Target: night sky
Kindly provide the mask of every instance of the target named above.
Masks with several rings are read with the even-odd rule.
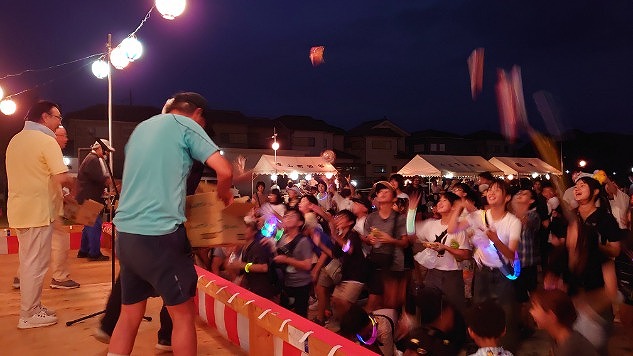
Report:
[[[543,90],[551,94],[561,129],[633,133],[633,3],[629,0],[590,1],[542,0],[338,0],[326,1],[296,0],[189,0],[186,12],[174,21],[163,20],[156,9],[137,35],[145,47],[144,57],[124,70],[114,72],[114,104],[161,105],[170,94],[182,90],[198,91],[207,97],[214,108],[240,111],[249,116],[274,118],[286,114],[311,116],[347,130],[364,121],[386,117],[408,131],[434,129],[465,134],[478,130],[500,130],[494,91],[497,68],[509,69],[515,64],[521,66],[529,120],[537,129],[545,127],[532,99],[532,93]],[[153,3],[149,0],[22,1],[3,1],[0,5],[0,77],[25,70],[50,66],[104,51],[108,32],[117,43],[136,28]],[[64,113],[107,101],[107,82],[94,78],[86,61],[53,70],[26,74],[16,78],[0,80],[0,84],[9,94],[55,80],[16,99],[21,108],[14,119],[22,119],[33,97],[46,98],[61,103]],[[467,58],[476,47],[485,47],[484,92],[475,103],[471,98]],[[313,68],[308,58],[310,46],[325,45],[325,64]]]

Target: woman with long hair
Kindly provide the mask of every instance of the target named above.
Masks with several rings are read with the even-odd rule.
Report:
[[[621,232],[615,219],[608,209],[609,205],[603,188],[597,180],[591,177],[581,177],[576,182],[574,189],[574,198],[579,207],[575,210],[576,217],[571,219],[567,233],[566,250],[558,261],[564,286],[576,305],[579,316],[574,328],[582,334],[598,349],[605,347],[607,326],[613,321],[612,304],[617,294],[617,284],[614,263],[612,258],[620,254],[620,246]]]

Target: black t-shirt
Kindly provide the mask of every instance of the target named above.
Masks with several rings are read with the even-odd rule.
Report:
[[[351,253],[343,252],[341,246],[336,243],[332,251],[334,257],[341,259],[342,264],[341,269],[342,281],[351,281],[366,282],[369,272],[368,264],[365,258],[363,251],[362,241],[358,233],[354,230],[349,230],[347,234],[345,235],[344,240],[351,240]]]
[[[613,215],[603,208],[598,208],[584,220],[578,214],[578,243],[577,247],[581,254],[586,254],[586,263],[577,271],[568,273],[565,279],[572,294],[577,293],[579,289],[583,289],[587,291],[598,289],[604,286],[604,282],[602,272],[602,265],[611,260],[599,249],[599,245],[603,245],[609,242],[615,242],[620,241],[622,237],[622,233]]]
[[[277,289],[272,282],[269,273],[259,273],[252,272],[243,274],[243,287],[248,290],[256,294],[269,299],[277,294]],[[272,261],[273,255],[269,248],[260,244],[259,240],[256,239],[244,249],[242,256],[242,261],[247,263],[260,264],[266,264],[270,266]]]

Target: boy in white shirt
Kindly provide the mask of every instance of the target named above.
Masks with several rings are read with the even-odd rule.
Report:
[[[473,303],[479,303],[489,298],[495,298],[504,309],[506,316],[507,331],[505,336],[502,340],[502,344],[508,348],[513,349],[518,341],[516,315],[517,304],[515,297],[512,281],[515,277],[506,270],[502,272],[503,267],[513,263],[520,239],[521,233],[521,221],[505,209],[511,198],[506,181],[497,178],[490,184],[486,194],[488,205],[488,210],[476,210],[469,214],[464,220],[458,221],[463,208],[462,202],[457,202],[448,226],[448,233],[455,233],[471,227],[474,231],[471,241],[474,249],[473,256],[477,265],[474,277],[474,288]]]

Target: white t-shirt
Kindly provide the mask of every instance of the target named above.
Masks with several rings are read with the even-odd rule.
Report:
[[[578,203],[576,201],[574,197],[574,187],[572,186],[565,191],[563,195],[563,201],[564,201],[568,204],[571,209],[574,209],[578,207]]]
[[[435,242],[437,237],[447,230],[448,225],[443,225],[439,219],[429,219],[427,220],[416,222],[416,235],[420,242]],[[446,234],[441,240],[442,244],[455,248],[472,250],[472,246],[466,237],[466,231],[462,231],[454,234]],[[446,251],[443,255],[433,254],[436,258],[435,269],[445,271],[462,270],[461,266],[452,254]]]
[[[519,219],[511,213],[507,211],[502,219],[496,221],[492,219],[491,214],[489,210],[476,210],[468,215],[467,219],[474,232],[471,238],[471,243],[474,248],[474,252],[473,256],[476,262],[480,265],[497,268],[502,266],[503,262],[499,258],[496,248],[485,233],[487,229],[495,230],[501,242],[508,246],[513,242],[518,243],[521,236],[521,223]],[[486,227],[487,220],[489,227]],[[484,214],[486,214],[486,219],[484,219]]]
[[[628,210],[629,204],[629,196],[623,192],[618,189],[612,200],[610,198],[609,202],[611,207],[612,216],[613,215],[618,223],[620,229],[626,229],[627,227],[625,223],[626,219],[626,215]]]
[[[353,202],[349,197],[345,198],[342,196],[337,192],[333,196],[332,200],[336,203],[337,209],[337,211],[348,210],[352,211]]]

